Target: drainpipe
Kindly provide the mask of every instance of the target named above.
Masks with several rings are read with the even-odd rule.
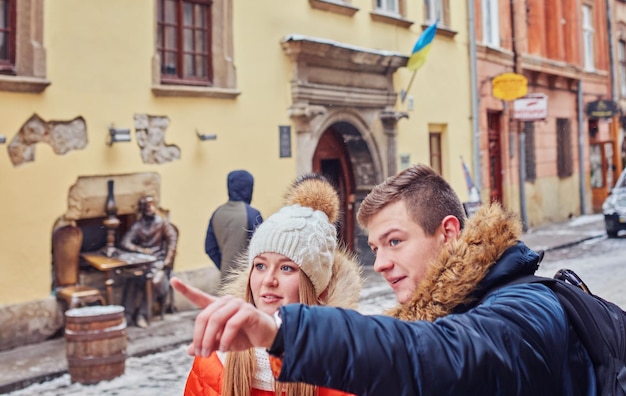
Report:
[[[472,126],[473,140],[473,169],[475,186],[480,191],[482,190],[481,179],[480,142],[479,117],[479,100],[477,78],[477,62],[476,39],[475,6],[475,0],[468,0],[468,19],[469,41],[470,63],[471,97]]]
[[[614,50],[614,33],[612,29],[612,20],[611,22],[612,7],[611,0],[606,0],[606,15],[608,35],[609,55],[610,70],[611,90],[611,100],[618,103],[619,97],[617,83],[617,68]],[[614,141],[613,156],[612,162],[614,169],[618,169],[618,173],[621,169],[620,140],[620,135],[619,116],[613,116],[610,132],[611,130],[611,137]],[[613,182],[615,182],[618,176],[613,173]],[[608,187],[611,189],[612,185]]]
[[[519,167],[519,188],[520,214],[523,230],[525,233],[528,229],[528,221],[526,205],[525,184],[526,177],[525,166],[525,133],[524,129],[520,127],[520,121],[510,120],[509,125],[511,125],[511,121],[516,127],[518,134],[518,143],[519,159],[518,163]],[[513,62],[514,72],[518,74],[522,73],[520,57],[518,53],[518,49],[516,35],[515,4],[515,0],[510,0],[510,11],[511,37],[513,57]],[[511,108],[513,108],[513,104],[511,102]],[[514,114],[512,110],[510,114]]]
[[[579,169],[579,196],[581,208],[581,214],[585,214],[586,211],[584,184],[585,180],[584,175],[584,131],[583,124],[584,120],[583,113],[583,85],[582,78],[579,78],[577,88],[577,104],[578,126],[578,147]]]
[[[617,86],[615,57],[614,56],[614,47],[612,26],[611,15],[611,0],[606,0],[606,15],[608,35],[609,55],[610,70],[611,90],[611,100],[616,101],[618,97]]]

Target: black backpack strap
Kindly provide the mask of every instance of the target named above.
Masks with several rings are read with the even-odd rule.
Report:
[[[488,291],[483,300],[494,291],[510,285],[529,283],[542,283],[551,289],[556,295],[574,331],[587,351],[596,371],[597,378],[603,390],[603,395],[626,394],[626,313],[614,304],[590,293],[589,289],[581,279],[571,270],[559,270],[554,279],[532,275],[522,276]],[[604,383],[611,381],[611,385]],[[614,393],[620,391],[621,386],[621,393]]]

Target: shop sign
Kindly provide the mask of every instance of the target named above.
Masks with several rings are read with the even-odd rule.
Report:
[[[526,77],[520,74],[514,73],[503,73],[493,78],[492,83],[492,95],[500,100],[511,101],[523,97],[528,93],[528,82]]]
[[[620,114],[619,106],[616,102],[608,100],[599,100],[587,103],[586,108],[586,113],[589,118],[611,118]]]
[[[540,93],[534,93],[515,100],[513,105],[514,109],[514,119],[522,121],[530,121],[543,120],[547,118],[548,102],[546,94]]]

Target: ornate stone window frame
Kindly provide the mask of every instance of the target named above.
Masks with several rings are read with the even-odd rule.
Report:
[[[50,81],[46,79],[46,52],[43,42],[44,0],[17,0],[16,21],[17,28],[16,47],[15,75],[0,75],[0,91],[27,93],[41,93],[50,85]]]

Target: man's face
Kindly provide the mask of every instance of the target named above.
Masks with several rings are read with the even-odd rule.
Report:
[[[143,205],[142,212],[143,215],[147,217],[154,217],[156,213],[156,205],[154,201],[155,200],[146,200]]]
[[[418,284],[423,280],[427,267],[440,251],[445,239],[440,226],[433,236],[428,236],[421,227],[410,218],[405,202],[401,200],[388,205],[375,215],[371,217],[367,224],[368,234],[368,244],[376,256],[374,267],[375,271],[381,273],[393,290],[399,303],[406,303],[411,299]]]

